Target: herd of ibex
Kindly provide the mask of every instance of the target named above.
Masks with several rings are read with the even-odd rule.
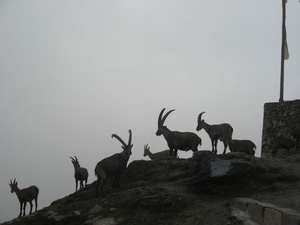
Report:
[[[163,135],[167,143],[169,149],[159,152],[151,153],[148,144],[144,146],[144,157],[148,156],[152,160],[160,158],[177,157],[178,150],[186,151],[191,150],[194,152],[198,150],[198,146],[201,146],[202,142],[201,138],[197,134],[190,132],[186,132],[172,131],[165,126],[164,123],[166,119],[173,110],[168,111],[163,117],[165,109],[164,107],[159,114],[158,119],[158,129],[155,134],[158,136]],[[95,174],[97,178],[96,188],[95,192],[98,197],[98,190],[99,184],[102,197],[104,197],[103,187],[108,178],[109,177],[114,176],[113,187],[120,187],[120,178],[122,173],[126,168],[132,150],[133,144],[131,144],[132,138],[132,133],[129,128],[129,139],[127,145],[117,134],[112,134],[112,138],[116,138],[122,145],[123,152],[117,153],[98,162],[95,168]],[[231,152],[241,152],[254,156],[256,147],[252,141],[248,140],[240,140],[232,139],[233,129],[231,125],[226,123],[211,125],[205,122],[201,117],[204,112],[201,112],[198,117],[198,123],[196,129],[198,132],[203,128],[211,139],[212,151],[213,153],[217,154],[217,146],[218,140],[222,141],[224,145],[224,149],[223,154],[226,154],[227,145]],[[37,209],[37,202],[39,190],[36,186],[32,186],[23,189],[19,189],[15,178],[14,182],[10,181],[11,193],[15,192],[20,202],[20,213],[18,217],[25,216],[26,203],[29,202],[30,206],[30,215],[32,212],[32,201],[35,200],[35,212]],[[74,168],[74,174],[76,186],[75,190],[78,191],[78,180],[80,183],[79,190],[86,186],[89,174],[86,168],[81,167],[76,156],[70,157]],[[275,157],[277,152],[280,148],[285,148],[289,152],[290,148],[294,145],[294,141],[288,138],[280,137],[275,137],[273,140],[274,147],[272,152],[272,156]],[[300,128],[289,128],[289,131],[292,137],[296,139],[296,146],[298,147],[300,136]]]

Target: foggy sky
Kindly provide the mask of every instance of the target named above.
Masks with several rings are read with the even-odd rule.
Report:
[[[251,139],[257,146],[256,155],[260,157],[263,113],[263,105],[267,102],[278,102],[279,96],[281,34],[281,1],[270,0],[188,1],[165,0],[161,1],[91,1],[66,0],[62,1],[31,1],[2,0],[0,4],[0,123],[0,143],[1,147],[0,168],[0,222],[10,220],[19,215],[19,203],[16,195],[10,193],[9,180],[16,178],[21,189],[34,184],[40,188],[39,209],[48,206],[51,202],[74,192],[75,184],[73,166],[69,157],[76,155],[81,165],[89,170],[89,184],[95,180],[94,169],[99,160],[122,151],[120,142],[111,138],[111,134],[116,133],[127,143],[128,129],[132,130],[133,153],[130,160],[147,159],[143,157],[143,146],[148,143],[152,152],[168,149],[163,136],[156,136],[158,114],[164,107],[168,110],[175,109],[164,123],[172,130],[195,132],[202,138],[201,150],[211,150],[210,140],[204,130],[196,131],[199,112],[206,111],[202,118],[209,124],[230,123],[234,129],[233,139]],[[285,100],[299,99],[300,51],[300,3],[295,0],[289,0],[287,7],[287,34],[290,57],[285,63]],[[185,158],[193,156],[191,152],[180,152],[180,157]],[[223,143],[218,144],[219,153],[223,152]]]

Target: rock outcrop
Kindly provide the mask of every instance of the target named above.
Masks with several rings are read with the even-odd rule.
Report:
[[[241,224],[236,217],[231,215],[231,209],[230,204],[231,200],[237,197],[247,197],[291,208],[300,207],[300,200],[294,197],[296,193],[300,194],[300,159],[299,154],[292,159],[283,161],[278,159],[262,159],[240,153],[231,153],[223,155],[216,155],[208,151],[195,152],[192,158],[186,159],[169,158],[154,160],[139,160],[131,162],[122,176],[122,188],[113,190],[109,181],[105,187],[107,198],[95,197],[95,182],[76,192],[54,202],[49,206],[29,216],[18,218],[3,224],[11,224],[15,225],[24,224],[73,224],[185,224]],[[285,202],[274,196],[284,193],[285,198],[291,198]]]

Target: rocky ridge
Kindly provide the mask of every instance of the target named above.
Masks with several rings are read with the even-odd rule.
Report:
[[[223,155],[216,155],[208,151],[200,151],[195,153],[191,159],[180,159],[138,160],[130,163],[122,177],[120,189],[112,189],[109,181],[104,190],[106,194],[105,198],[95,198],[95,182],[83,189],[53,202],[50,206],[44,208],[33,214],[4,223],[12,225],[27,224],[33,225],[64,224],[68,225],[85,224],[145,224],[209,224],[219,225],[224,224],[228,225],[243,224],[240,220],[231,214],[231,202],[233,198],[240,197],[251,198],[294,209],[300,209],[300,155],[299,150],[294,150],[289,154],[282,154],[280,158],[258,158],[240,153],[231,153]]]

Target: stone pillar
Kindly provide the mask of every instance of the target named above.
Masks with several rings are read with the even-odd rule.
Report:
[[[296,127],[300,127],[300,100],[296,100],[292,101],[288,101],[272,103],[265,103],[264,108],[263,129],[262,134],[262,138],[261,157],[271,157],[271,152],[273,149],[273,137],[279,136],[293,139],[289,132],[288,128],[289,126]]]

